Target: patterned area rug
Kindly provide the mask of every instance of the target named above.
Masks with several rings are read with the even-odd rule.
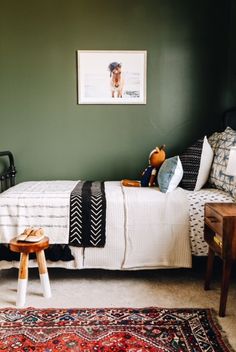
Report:
[[[0,351],[22,351],[26,352],[37,351],[51,352],[56,351],[81,351],[86,352],[95,351],[108,352],[106,351],[121,352],[125,351],[134,352],[154,351],[161,352],[193,352],[205,351],[210,352],[233,351],[223,339],[211,309],[167,309],[150,307],[138,309],[130,308],[83,309],[37,309],[33,308],[19,309],[12,309],[8,308],[0,310]]]

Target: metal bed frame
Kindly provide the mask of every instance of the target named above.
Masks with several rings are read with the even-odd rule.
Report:
[[[236,107],[234,107],[224,112],[223,117],[223,121],[224,127],[225,129],[228,125],[229,126],[233,129],[236,130]]]
[[[17,172],[14,163],[14,159],[13,154],[9,151],[3,151],[1,152],[0,153],[0,157],[8,157],[9,166],[8,167],[4,172],[0,174],[0,181],[1,185],[0,189],[0,193],[11,187],[15,185],[16,181],[16,174]]]

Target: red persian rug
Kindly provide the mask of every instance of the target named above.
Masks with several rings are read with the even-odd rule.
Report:
[[[233,351],[223,339],[211,309],[167,309],[150,307],[138,309],[128,308],[84,309],[37,309],[33,308],[19,309],[0,309],[0,351],[21,351],[25,352],[38,351],[50,352],[57,351],[78,351],[89,352],[95,351],[105,352],[109,351],[116,352],[128,351],[133,352],[155,351],[160,352],[196,352],[205,351],[210,352]]]

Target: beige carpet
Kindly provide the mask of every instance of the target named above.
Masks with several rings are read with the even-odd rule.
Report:
[[[37,271],[36,269],[30,269],[30,273],[27,296],[26,306],[41,307],[143,307],[147,306],[166,307],[194,307],[207,308],[212,307],[218,312],[219,305],[220,285],[220,274],[217,266],[212,283],[212,290],[208,291],[203,291],[204,269],[195,267],[191,269],[181,270],[177,269],[134,272],[126,272],[94,270],[73,271],[60,269],[49,269],[51,285],[53,296],[49,300],[42,297],[40,284]],[[228,298],[226,314],[225,318],[219,318],[219,322],[223,329],[226,333],[230,343],[236,351],[236,280],[234,274],[231,283]],[[15,305],[17,281],[17,269],[3,270],[0,273],[1,284],[0,297],[0,307],[12,307]]]

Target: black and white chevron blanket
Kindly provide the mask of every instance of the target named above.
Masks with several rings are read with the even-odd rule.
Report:
[[[77,183],[70,196],[70,220],[69,243],[71,245],[81,247],[105,247],[105,231],[106,209],[106,202],[104,186],[104,182],[94,181],[83,181]]]

